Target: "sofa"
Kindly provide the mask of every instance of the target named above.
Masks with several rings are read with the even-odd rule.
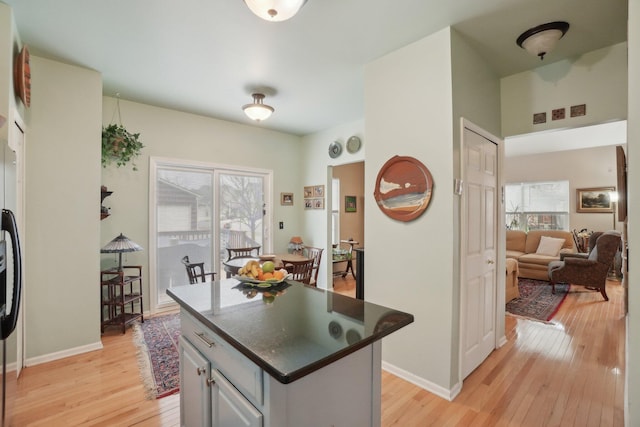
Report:
[[[532,230],[528,232],[517,230],[507,230],[506,235],[506,257],[517,260],[518,266],[518,277],[525,278],[549,281],[548,266],[550,262],[560,260],[560,254],[565,253],[575,253],[577,252],[571,232],[559,230]]]

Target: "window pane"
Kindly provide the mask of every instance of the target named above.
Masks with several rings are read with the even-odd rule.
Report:
[[[511,183],[505,186],[505,200],[506,224],[509,229],[531,230],[536,229],[550,229],[569,230],[569,181],[550,182]]]
[[[223,272],[222,262],[227,258],[226,248],[263,247],[263,220],[265,205],[263,177],[244,174],[234,174],[220,173],[219,178],[220,204],[220,251],[217,271]]]
[[[211,271],[211,249],[212,173],[208,171],[194,171],[166,168],[159,168],[157,172],[156,192],[157,226],[156,236],[157,248],[157,284],[158,290],[156,304],[160,306],[173,301],[166,294],[166,289],[175,286],[187,284],[188,280],[185,268],[181,261],[184,256],[189,256],[190,262],[205,262],[205,271]]]

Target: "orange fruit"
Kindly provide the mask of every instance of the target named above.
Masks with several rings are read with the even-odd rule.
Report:
[[[280,280],[284,279],[284,273],[281,271],[278,270],[273,273],[273,277],[278,280]]]
[[[263,278],[259,280],[265,280],[272,279],[274,277],[273,273],[267,272],[268,273],[263,273]]]

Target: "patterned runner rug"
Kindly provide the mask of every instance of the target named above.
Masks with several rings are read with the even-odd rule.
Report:
[[[142,379],[149,399],[158,399],[179,392],[179,364],[178,341],[180,334],[180,328],[179,313],[146,318],[144,323],[138,323],[134,325],[134,342],[138,349],[137,355]]]
[[[506,304],[506,309],[507,313],[515,316],[527,318],[545,322],[550,321],[557,312],[569,291],[570,285],[566,284],[556,284],[555,294],[551,293],[551,285],[546,281],[523,278],[519,278],[518,288],[519,286],[520,297],[514,299]]]

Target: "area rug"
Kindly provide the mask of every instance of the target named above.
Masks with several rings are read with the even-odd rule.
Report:
[[[520,296],[507,303],[506,308],[507,313],[518,317],[522,317],[536,320],[544,322],[550,321],[557,312],[569,291],[570,285],[566,284],[556,284],[555,289],[555,294],[552,294],[550,284],[546,281],[523,278],[518,278],[518,284]]]
[[[180,334],[180,326],[179,313],[146,318],[144,323],[138,323],[134,325],[134,341],[138,349],[137,356],[141,375],[148,399],[158,399],[179,392],[179,364],[178,341]]]

